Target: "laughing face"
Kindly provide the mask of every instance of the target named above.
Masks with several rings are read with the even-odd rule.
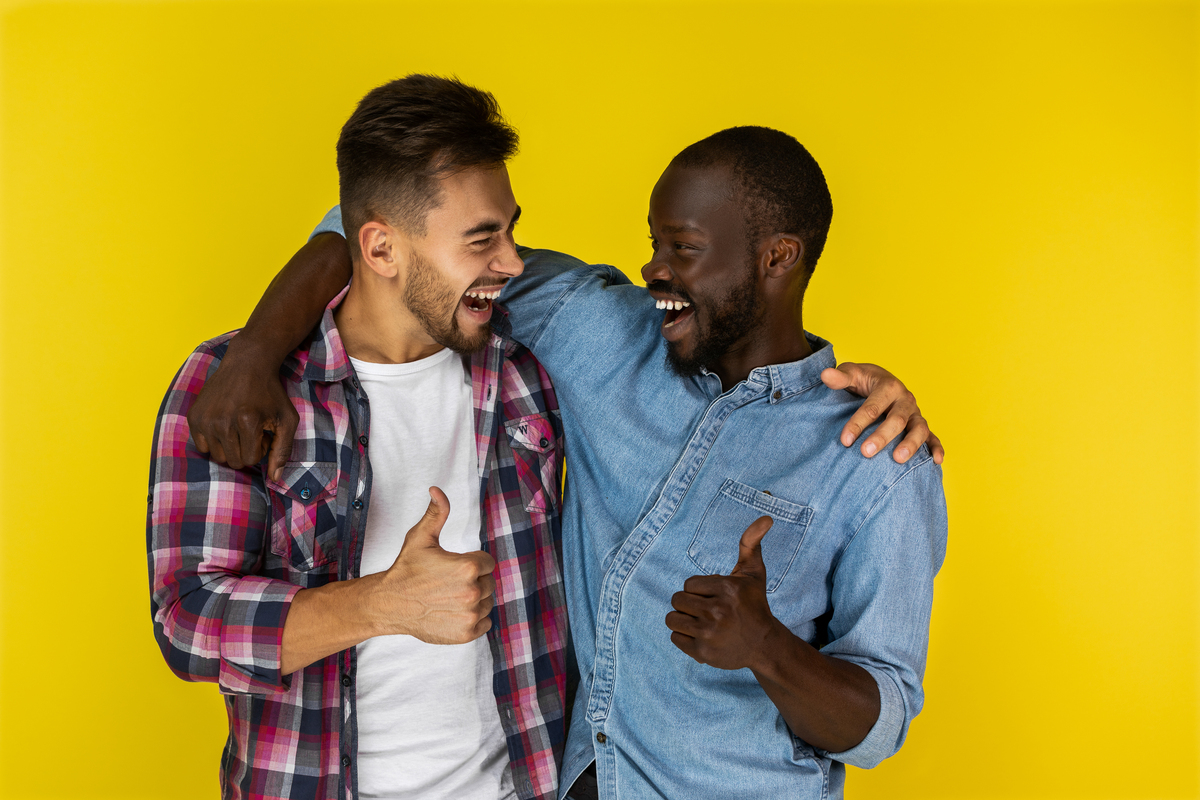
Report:
[[[445,177],[439,183],[441,204],[427,214],[425,235],[413,241],[402,301],[430,339],[461,354],[480,350],[491,334],[490,322],[494,302],[503,284],[523,271],[523,264],[515,249],[513,231],[520,214],[505,167],[497,169],[473,168]]]
[[[654,255],[641,272],[659,308],[665,312],[661,330],[668,343],[668,364],[682,376],[698,375],[703,368],[715,369],[719,361],[745,345],[763,316],[753,255],[731,172],[727,167],[681,168],[674,164],[668,167],[652,191],[648,221]]]

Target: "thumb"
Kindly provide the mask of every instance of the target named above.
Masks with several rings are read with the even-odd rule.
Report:
[[[739,559],[730,575],[743,575],[764,580],[766,576],[766,570],[762,555],[761,544],[762,540],[773,524],[773,518],[764,515],[751,524],[744,532],[739,543]]]
[[[429,491],[431,499],[430,503],[421,519],[408,531],[401,549],[403,551],[411,547],[441,549],[439,539],[441,530],[448,516],[450,508],[449,501],[440,488],[432,486]]]
[[[835,390],[845,389],[851,386],[854,382],[854,376],[850,370],[857,366],[849,362],[843,362],[835,368],[827,368],[822,371],[820,376],[823,383],[829,388]]]

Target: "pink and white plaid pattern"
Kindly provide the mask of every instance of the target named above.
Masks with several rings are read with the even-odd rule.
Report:
[[[153,445],[147,530],[154,632],[168,665],[183,679],[218,683],[227,706],[231,729],[221,762],[222,798],[282,800],[356,798],[355,650],[342,651],[289,676],[280,675],[281,636],[295,592],[358,575],[370,487],[366,404],[331,317],[340,296],[330,306],[311,341],[287,360],[281,374],[301,419],[291,457],[280,482],[266,481],[259,467],[237,471],[212,462],[191,443],[185,414],[224,354],[232,333],[202,344],[183,364],[160,408]],[[550,378],[529,353],[505,337],[506,318],[498,314],[491,343],[463,364],[472,376],[481,472],[482,547],[497,560],[497,592],[490,637],[497,707],[508,741],[514,783],[521,799],[554,799],[564,740],[566,616],[561,564],[560,496],[562,427]]]

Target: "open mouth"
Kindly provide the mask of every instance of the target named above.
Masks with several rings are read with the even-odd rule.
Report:
[[[676,298],[669,298],[656,297],[656,308],[665,311],[660,333],[669,341],[678,341],[691,329],[695,314],[695,309],[690,301],[681,300]]]
[[[694,309],[690,302],[675,300],[656,300],[656,308],[667,311],[662,326],[664,330],[668,329],[688,319],[694,314]]]
[[[472,318],[484,322],[490,319],[494,300],[500,295],[502,287],[498,286],[475,288],[463,294],[460,304]]]

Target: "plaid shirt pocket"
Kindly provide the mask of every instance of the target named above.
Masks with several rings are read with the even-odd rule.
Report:
[[[506,422],[505,427],[517,470],[523,502],[527,511],[542,514],[558,510],[558,450],[556,446],[558,435],[548,414],[534,414]]]
[[[329,563],[336,559],[339,551],[337,525],[336,493],[338,478],[337,462],[293,462],[285,465],[280,481],[267,480],[266,485],[270,492],[272,514],[271,529],[271,551],[294,570],[304,572]]]

